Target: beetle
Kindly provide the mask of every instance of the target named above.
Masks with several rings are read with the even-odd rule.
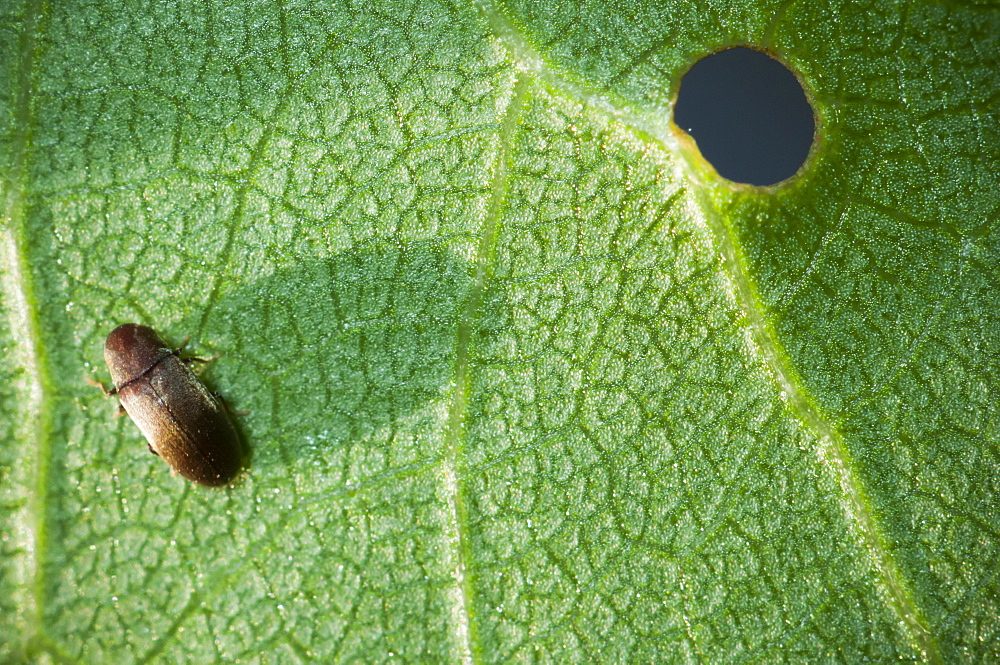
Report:
[[[127,322],[119,326],[107,336],[104,355],[115,387],[106,394],[118,395],[121,407],[144,434],[151,452],[161,457],[183,477],[206,486],[224,486],[238,473],[242,465],[242,451],[239,438],[220,397],[208,391],[187,364],[199,358],[180,358],[181,349],[170,349],[151,327]]]

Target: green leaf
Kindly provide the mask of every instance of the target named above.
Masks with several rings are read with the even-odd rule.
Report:
[[[680,2],[539,4],[532,1],[368,3],[49,3],[17,0],[0,7],[0,252],[0,661],[78,663],[407,661],[540,662],[988,662],[1000,660],[1000,314],[1000,78],[1000,13],[995,3]],[[820,119],[817,147],[799,176],[773,189],[734,187],[718,178],[670,123],[671,102],[685,67],[712,50],[739,43],[769,48],[800,74]],[[201,374],[232,406],[253,458],[235,486],[216,491],[191,484],[146,452],[141,435],[87,379],[107,382],[103,336],[124,321],[142,321],[203,358],[220,354]]]

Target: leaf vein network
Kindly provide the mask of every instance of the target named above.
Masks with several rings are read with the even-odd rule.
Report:
[[[860,479],[853,471],[851,460],[841,434],[811,400],[787,354],[769,326],[753,281],[749,275],[737,241],[731,229],[706,198],[702,203],[705,220],[717,242],[738,301],[742,305],[762,357],[775,374],[778,384],[788,397],[789,407],[805,428],[813,433],[821,443],[821,453],[842,490],[842,503],[847,520],[857,529],[860,545],[868,551],[881,578],[888,602],[914,643],[931,663],[940,662],[937,643],[925,626],[925,620],[879,527]],[[540,81],[562,95],[575,99],[675,154],[679,151],[677,141],[668,131],[669,123],[658,117],[626,108],[612,99],[568,78],[547,62],[490,0],[477,0],[495,35],[506,46],[516,65],[535,74]],[[870,201],[851,199],[848,203],[867,205],[908,225],[924,228],[932,223]],[[935,229],[957,239],[960,235],[955,226],[934,224]]]

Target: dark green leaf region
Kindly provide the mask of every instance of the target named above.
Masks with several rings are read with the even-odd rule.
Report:
[[[1000,662],[1000,78],[1000,10],[996,3],[692,1],[554,3],[508,0],[305,3],[184,1],[161,3],[10,0],[0,10],[0,663],[545,663]],[[816,113],[816,143],[798,174],[769,188],[735,183],[716,171],[672,119],[681,77],[698,59],[738,45],[770,53],[795,72]],[[213,362],[195,368],[209,389],[223,394],[250,457],[245,471],[223,488],[195,486],[150,454],[139,429],[88,381],[108,383],[103,338],[125,321],[151,326],[170,344]]]

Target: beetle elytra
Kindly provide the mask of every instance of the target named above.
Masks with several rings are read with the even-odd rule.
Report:
[[[209,392],[188,366],[189,359],[180,358],[180,349],[170,349],[153,329],[143,325],[127,323],[118,327],[108,335],[105,344],[105,358],[115,387],[108,394],[117,394],[123,408],[144,434],[151,451],[162,458],[182,476],[203,485],[218,486],[226,484],[238,473],[242,464],[242,452],[239,439],[221,399]]]

